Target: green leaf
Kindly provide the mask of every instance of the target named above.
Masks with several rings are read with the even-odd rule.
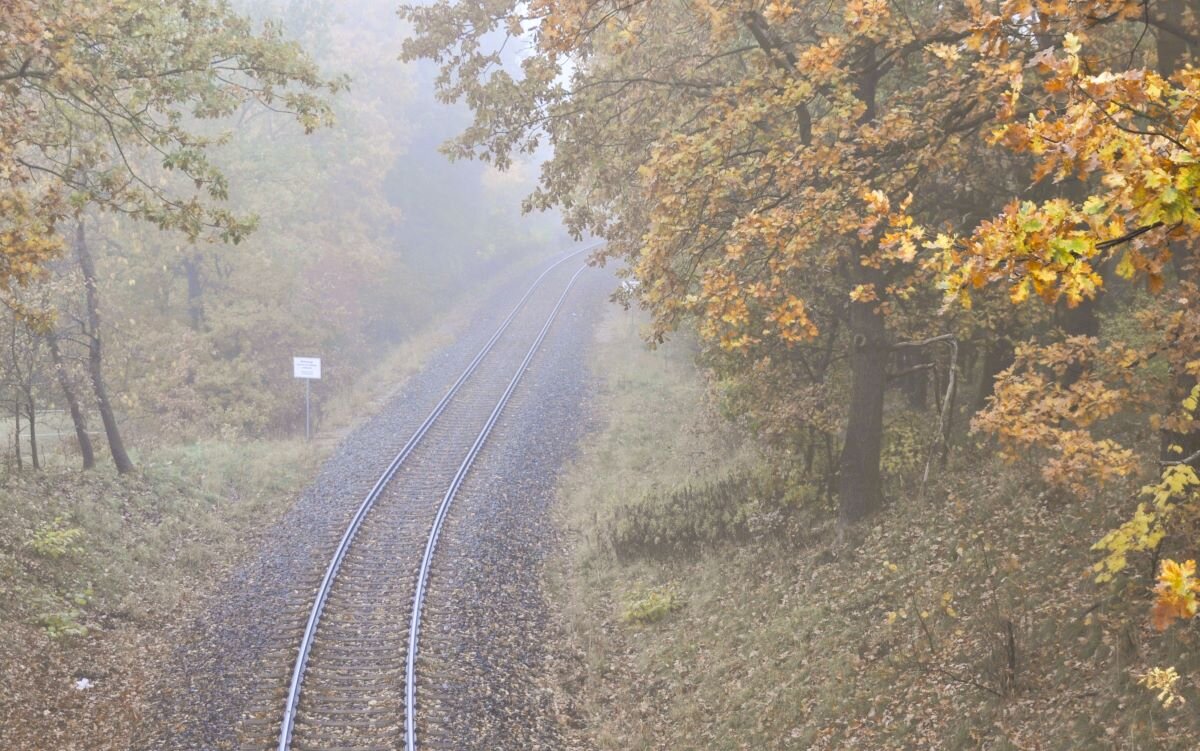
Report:
[[[1127,280],[1132,278],[1135,274],[1135,270],[1130,253],[1126,251],[1115,269],[1115,273],[1122,278]]]
[[[1086,257],[1091,244],[1088,239],[1081,237],[1057,238],[1051,241],[1050,246],[1054,254],[1054,261],[1065,265],[1075,263],[1079,258]]]
[[[1083,204],[1083,210],[1086,215],[1094,216],[1103,212],[1106,206],[1106,202],[1101,198],[1097,196],[1089,196]]]

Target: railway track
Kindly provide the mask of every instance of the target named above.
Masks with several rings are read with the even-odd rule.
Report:
[[[307,614],[284,613],[280,619],[303,622],[303,627],[284,628],[267,654],[292,665],[285,684],[278,675],[265,675],[257,694],[265,699],[247,708],[239,727],[239,749],[246,751],[381,751],[417,747],[418,692],[417,677],[421,615],[438,537],[460,485],[553,323],[581,269],[569,262],[590,247],[559,259],[541,274],[387,467],[353,514],[312,597]]]

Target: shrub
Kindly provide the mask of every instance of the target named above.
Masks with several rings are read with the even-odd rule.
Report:
[[[665,493],[650,493],[638,501],[617,505],[610,518],[600,524],[599,538],[619,558],[670,556],[702,546],[728,541],[743,541],[752,535],[755,515],[760,514],[765,506],[773,505],[777,494],[768,481],[747,472],[697,486],[690,485]]]
[[[76,637],[85,636],[88,632],[88,628],[78,621],[81,611],[74,609],[68,609],[44,614],[39,619],[40,624],[52,639],[58,639],[66,637]]]
[[[637,593],[630,598],[621,615],[622,622],[646,625],[659,622],[671,613],[681,608],[682,603],[676,594],[669,589],[654,589]]]
[[[84,609],[92,602],[93,591],[90,585],[86,588],[59,596],[45,595],[40,599],[42,612],[38,619],[38,623],[52,639],[85,636],[88,632],[87,627],[80,622]]]
[[[881,470],[888,486],[897,488],[910,487],[919,478],[929,450],[929,425],[920,423],[916,418],[929,419],[909,412],[909,418],[887,426],[884,433],[881,455]]]
[[[64,517],[60,515],[49,522],[44,523],[35,530],[27,544],[35,553],[46,558],[57,559],[69,554],[81,554],[83,550],[79,543],[83,536],[83,530],[77,527],[68,526]]]

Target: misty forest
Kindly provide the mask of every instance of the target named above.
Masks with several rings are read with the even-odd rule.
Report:
[[[946,749],[1200,749],[1200,3],[1196,0],[414,0],[0,0],[0,748],[16,751],[364,751],[388,749]]]

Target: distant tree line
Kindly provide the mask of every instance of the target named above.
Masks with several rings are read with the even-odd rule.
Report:
[[[396,61],[394,9],[363,1],[203,0],[185,3],[17,0],[0,15],[0,298],[7,313],[0,324],[6,431],[15,437],[11,458],[18,467],[44,464],[46,428],[74,434],[72,453],[89,469],[100,452],[128,473],[138,443],[293,434],[303,413],[289,369],[293,354],[322,354],[328,371],[315,393],[319,410],[331,394],[351,383],[462,287],[482,261],[528,251],[542,226],[520,230],[499,215],[498,194],[485,188],[479,166],[450,169],[426,142],[442,140],[465,116],[443,107],[425,117],[417,91],[424,72]],[[39,422],[50,409],[64,418],[49,427]]]

